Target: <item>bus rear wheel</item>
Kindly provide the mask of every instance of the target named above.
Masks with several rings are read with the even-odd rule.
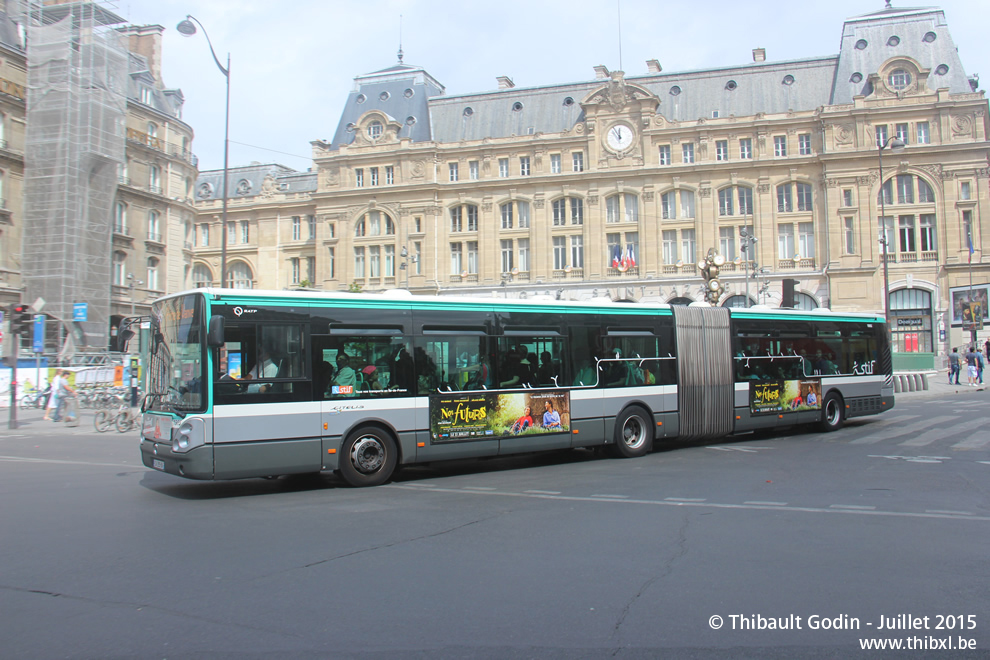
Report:
[[[633,458],[643,456],[652,450],[654,435],[654,428],[651,415],[641,407],[631,406],[623,411],[616,419],[613,444],[610,448],[613,455],[620,458]]]
[[[397,448],[390,434],[378,428],[372,427],[365,427],[356,430],[349,435],[343,444],[339,469],[341,475],[348,484],[355,487],[367,487],[380,485],[390,478],[397,464]]]
[[[819,424],[820,431],[829,432],[836,431],[842,428],[844,422],[843,407],[843,401],[840,395],[832,391],[825,398],[822,407],[822,418]]]

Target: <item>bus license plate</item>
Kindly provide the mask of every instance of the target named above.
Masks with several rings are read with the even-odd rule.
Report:
[[[155,459],[153,459],[153,468],[156,469],[163,471],[165,470],[165,464],[163,460]]]

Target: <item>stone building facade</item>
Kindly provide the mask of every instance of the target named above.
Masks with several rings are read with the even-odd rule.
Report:
[[[756,49],[749,65],[668,74],[652,59],[643,75],[597,68],[591,81],[524,89],[501,77],[496,91],[450,96],[425,69],[403,64],[356,78],[332,141],[314,141],[312,170],[301,174],[273,164],[232,169],[229,182],[228,285],[279,289],[303,285],[329,290],[406,288],[415,293],[582,299],[595,297],[676,304],[702,300],[702,279],[696,264],[712,248],[725,256],[723,305],[781,304],[785,280],[795,281],[795,306],[850,311],[883,311],[885,279],[889,288],[891,325],[900,367],[931,366],[937,353],[966,339],[957,321],[963,286],[990,282],[988,175],[987,99],[963,68],[940,9],[888,9],[844,22],[839,55],[784,62],[767,61],[764,49]],[[196,283],[218,282],[221,174],[208,171],[197,182]]]

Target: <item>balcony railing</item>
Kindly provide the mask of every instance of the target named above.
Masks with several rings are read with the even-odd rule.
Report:
[[[620,277],[627,276],[625,277],[638,276],[639,274],[638,266],[632,266],[624,270],[617,268],[607,268],[607,277]]]
[[[163,190],[162,186],[153,184],[149,184],[149,190],[152,194],[163,195]]]
[[[157,233],[149,232],[147,236],[147,240],[153,242],[162,243],[162,233]]]
[[[926,262],[938,262],[938,255],[937,251],[925,251],[921,253],[921,261]]]

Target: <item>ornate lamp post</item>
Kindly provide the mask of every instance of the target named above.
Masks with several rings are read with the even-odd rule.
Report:
[[[228,229],[227,219],[228,207],[229,133],[230,103],[230,55],[227,53],[227,67],[222,66],[218,59],[206,30],[200,21],[188,14],[186,18],[177,25],[177,31],[184,36],[192,36],[197,33],[197,29],[193,22],[201,28],[207,40],[211,53],[217,66],[226,79],[226,96],[224,158],[222,193],[222,214],[220,287],[225,286],[227,277],[226,266],[227,233]]]
[[[883,152],[887,147],[893,152],[901,152],[906,146],[904,141],[895,136],[891,136],[881,143],[878,143],[878,152],[880,183],[880,203],[881,207],[880,226],[880,241],[883,246],[884,303],[885,319],[890,333],[889,292],[888,249],[889,237],[886,226],[884,180],[883,171]]]

